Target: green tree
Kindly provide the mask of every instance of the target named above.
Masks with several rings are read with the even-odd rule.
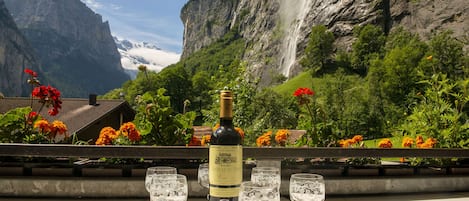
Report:
[[[468,115],[465,109],[469,100],[469,80],[456,82],[449,80],[445,74],[435,74],[428,80],[421,81],[428,86],[424,94],[419,94],[420,101],[412,109],[412,114],[407,117],[405,122],[400,127],[401,133],[396,133],[399,135],[409,135],[414,137],[420,135],[428,138],[429,137],[437,139],[437,147],[446,148],[467,148],[469,145],[469,120]]]
[[[158,80],[158,84],[155,84],[155,86],[159,86],[159,88],[163,88],[167,90],[166,95],[170,96],[172,106],[177,113],[182,113],[184,109],[184,101],[191,98],[192,90],[192,82],[189,75],[185,69],[182,65],[178,65],[172,68],[166,68],[162,70],[159,74]]]
[[[351,57],[352,69],[362,76],[366,75],[368,71],[370,59],[377,57],[381,58],[383,54],[383,51],[386,40],[386,37],[382,29],[376,26],[368,24],[364,26],[358,26],[354,28],[354,35],[357,39],[352,45],[352,55]]]
[[[204,109],[208,109],[208,108],[212,103],[212,98],[210,94],[210,90],[214,89],[213,88],[211,80],[210,75],[208,72],[204,71],[199,71],[193,76],[191,81],[192,81],[194,102],[199,108]]]
[[[305,50],[305,56],[300,62],[301,65],[307,68],[312,68],[316,72],[324,69],[328,59],[330,59],[333,52],[333,45],[335,38],[332,32],[328,31],[324,25],[319,25],[313,27],[309,36],[309,41],[307,46]]]
[[[452,32],[450,31],[444,31],[433,36],[429,42],[430,50],[428,54],[431,61],[427,67],[427,69],[431,68],[431,72],[434,74],[440,72],[444,74],[447,74],[450,79],[463,79],[468,77],[463,68],[468,68],[464,64],[467,57],[465,53],[463,48],[464,46],[462,42],[451,36]]]
[[[418,80],[417,68],[419,61],[424,57],[424,52],[411,46],[401,47],[395,48],[388,53],[384,59],[382,64],[385,71],[383,89],[386,97],[393,103],[399,106],[405,107],[409,103],[405,100],[407,100],[417,92],[418,86],[417,82]]]

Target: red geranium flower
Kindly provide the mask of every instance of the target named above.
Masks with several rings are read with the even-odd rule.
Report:
[[[316,93],[315,92],[308,88],[300,88],[302,87],[298,88],[294,93],[293,96],[297,97],[307,95],[312,96]]]
[[[23,71],[26,73],[32,76],[33,77],[37,77],[38,75],[36,72],[30,69],[27,68]]]
[[[315,93],[314,91],[308,88],[303,88],[299,87],[293,94],[293,96],[297,97],[298,100],[300,105],[307,104],[311,101],[310,97],[312,97]]]

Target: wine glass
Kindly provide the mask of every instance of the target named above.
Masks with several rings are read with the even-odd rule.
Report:
[[[150,201],[187,201],[188,195],[188,188],[187,179],[185,175],[179,174],[156,174],[153,178],[154,183],[152,185],[150,193]]]
[[[177,174],[177,170],[175,167],[165,166],[153,166],[155,167],[151,167],[147,168],[145,180],[145,187],[148,192],[152,191],[151,190],[152,185],[155,183],[153,179],[154,176],[158,174],[163,174],[168,175],[173,174]]]
[[[207,163],[201,163],[203,164],[199,164],[198,173],[198,183],[203,187],[208,189],[209,187],[209,168],[208,170],[209,164]],[[207,194],[207,200],[209,200],[209,194]]]
[[[275,167],[253,167],[251,173],[251,181],[259,185],[265,185],[272,184],[278,186],[276,187],[280,187],[281,179],[280,169]]]
[[[280,201],[280,197],[278,195],[278,190],[276,190],[276,186],[274,185],[260,185],[255,183],[251,181],[246,181],[241,183],[239,194],[239,201]]]
[[[274,187],[273,191],[276,195],[276,199],[277,197],[279,201],[280,199],[280,190],[281,178],[280,169],[276,167],[253,167],[251,173],[251,183],[252,181],[255,185],[262,186],[272,186]]]
[[[325,201],[325,185],[324,181],[323,176],[317,174],[303,173],[298,173],[296,174],[292,174],[290,180],[290,185],[289,192],[291,201]]]
[[[209,171],[208,167],[208,163],[201,163],[203,164],[199,164],[198,173],[198,182],[201,186],[205,188],[209,188],[209,180],[208,175]]]

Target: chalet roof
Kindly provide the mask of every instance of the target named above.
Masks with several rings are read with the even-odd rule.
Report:
[[[50,116],[48,113],[48,108],[44,107],[40,113],[45,118],[49,121],[59,120],[64,122],[67,126],[69,134],[77,133],[91,125],[116,110],[123,110],[126,114],[134,116],[135,112],[127,102],[123,100],[97,100],[97,104],[93,105],[89,105],[89,99],[69,98],[62,98],[62,107],[59,111],[58,115],[54,116]],[[12,109],[19,107],[26,107],[31,105],[31,100],[28,98],[18,98],[0,98],[0,113],[3,114]],[[33,101],[33,111],[38,111],[41,105],[36,98]]]

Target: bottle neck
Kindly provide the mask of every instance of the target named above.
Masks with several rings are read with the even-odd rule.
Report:
[[[221,118],[220,119],[220,126],[229,127],[233,127],[233,123],[232,118],[228,118],[225,117]]]

